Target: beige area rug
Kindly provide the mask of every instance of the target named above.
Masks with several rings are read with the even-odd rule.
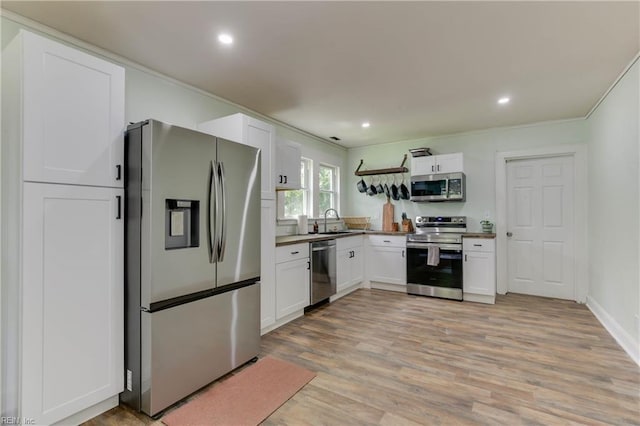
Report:
[[[267,356],[226,380],[213,386],[201,395],[165,415],[161,420],[168,426],[199,426],[203,425],[218,426],[252,426],[257,425],[265,419],[299,391],[308,382],[315,377],[315,373],[304,368],[286,361]]]

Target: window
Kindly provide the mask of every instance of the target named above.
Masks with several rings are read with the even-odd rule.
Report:
[[[281,218],[297,218],[298,215],[305,215],[312,216],[312,201],[311,187],[311,160],[302,157],[300,166],[301,180],[301,190],[278,191],[278,216]]]
[[[318,186],[319,190],[318,199],[318,215],[320,215],[330,208],[338,209],[338,167],[321,164],[318,169]]]

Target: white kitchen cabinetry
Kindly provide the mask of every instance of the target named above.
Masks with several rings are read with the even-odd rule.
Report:
[[[376,235],[368,235],[367,251],[366,252],[366,275],[371,287],[380,289],[406,292],[406,236]]]
[[[301,154],[300,145],[294,142],[283,140],[279,140],[277,144],[277,154],[275,180],[276,189],[286,189],[291,190],[300,189],[301,185],[300,179],[301,175],[300,166],[301,168]]]
[[[276,248],[276,321],[293,314],[303,315],[303,309],[310,304],[310,276],[309,243],[301,243],[299,244],[289,245]]]
[[[2,164],[3,297],[5,306],[12,306],[4,314],[12,332],[3,334],[3,359],[12,375],[3,377],[2,391],[15,396],[5,410],[33,420],[36,424],[79,423],[117,405],[124,383],[123,265],[124,239],[123,157],[124,107],[124,68],[45,38],[22,30],[3,51]]]
[[[487,303],[495,303],[496,279],[495,240],[484,238],[463,238],[463,252],[464,256],[463,267],[463,300]]]
[[[17,72],[21,94],[18,108],[22,110],[23,179],[29,181],[115,187],[123,187],[122,164],[123,158],[124,106],[124,68],[34,34],[23,31],[12,47],[21,58],[17,64],[22,68]]]
[[[454,153],[450,154],[446,154],[417,157],[413,157],[411,160],[411,175],[424,175],[438,173],[445,173],[464,172],[463,165],[463,153]]]
[[[332,301],[358,288],[364,277],[364,266],[363,235],[356,235],[358,236],[346,237],[336,239],[336,256],[337,294],[332,299]]]
[[[23,296],[25,303],[22,319],[23,332],[22,415],[37,419],[37,424],[50,424],[119,393],[123,390],[123,329],[124,325],[123,298],[123,260],[122,251],[124,234],[123,207],[124,189],[33,183],[24,183],[23,270]]]
[[[241,113],[231,115],[198,124],[198,130],[215,136],[261,149],[261,199],[275,199],[274,173],[276,168],[275,165],[275,130],[272,125],[253,118]]]
[[[275,247],[275,235],[276,209],[274,200],[262,200],[261,205],[261,220],[262,224],[261,235],[261,275],[260,279],[261,289],[261,331],[275,323],[276,319],[276,296],[275,271],[276,259],[274,247]]]

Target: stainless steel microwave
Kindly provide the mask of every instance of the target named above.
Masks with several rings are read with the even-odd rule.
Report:
[[[411,201],[425,201],[432,202],[455,201],[465,201],[465,173],[449,173],[447,174],[435,174],[411,176]]]

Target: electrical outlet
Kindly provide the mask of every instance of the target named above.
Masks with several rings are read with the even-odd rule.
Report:
[[[131,370],[127,370],[126,375],[126,388],[128,391],[132,391],[132,372]]]

